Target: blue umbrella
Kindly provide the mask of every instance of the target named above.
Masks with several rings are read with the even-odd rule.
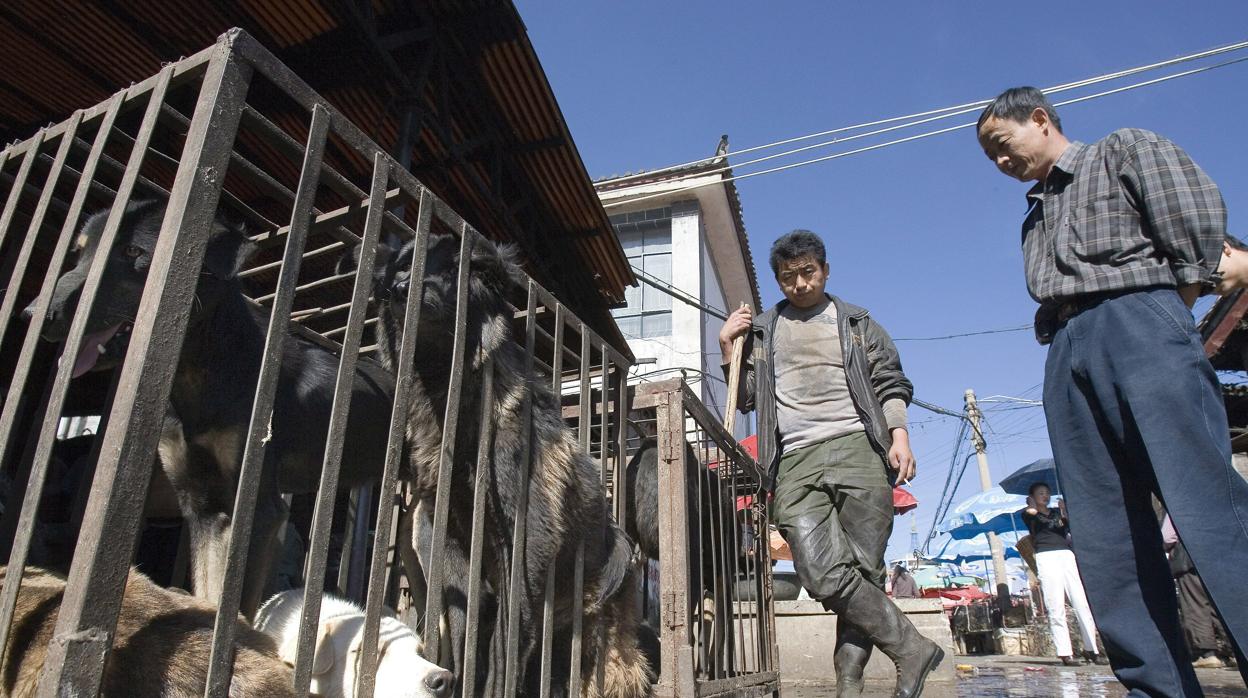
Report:
[[[1039,481],[1047,484],[1051,493],[1060,493],[1057,478],[1054,460],[1050,458],[1038,460],[1019,469],[1002,480],[999,485],[1006,493],[1018,495],[1027,495],[1031,486]]]
[[[943,541],[934,541],[933,549],[938,551],[929,558],[939,562],[948,562],[961,565],[967,562],[986,560],[991,558],[991,552],[988,538],[985,534],[971,538],[963,539],[949,538]],[[1004,549],[1006,559],[1020,557],[1016,546],[1018,540],[1021,536],[1019,532],[1014,531],[998,534]]]
[[[1000,486],[972,496],[955,507],[937,529],[941,532],[949,534],[953,539],[968,539],[990,532],[998,534],[1015,531],[1025,531],[1026,527],[1019,514],[1026,506],[1026,497],[1005,493]]]

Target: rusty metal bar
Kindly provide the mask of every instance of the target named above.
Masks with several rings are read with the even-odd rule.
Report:
[[[685,616],[690,606],[688,599],[691,561],[684,541],[688,540],[687,481],[685,460],[683,395],[678,389],[660,395],[656,410],[657,441],[659,452],[658,469],[660,556],[663,561],[660,569],[661,603],[662,684],[678,695],[695,696],[694,657],[689,628]]]
[[[628,367],[616,363],[616,449],[613,497],[616,522],[626,521],[627,503],[629,496],[627,478],[625,470],[628,457],[628,419],[630,411],[628,384]]]
[[[705,534],[703,529],[708,525],[707,516],[702,510],[709,486],[709,470],[704,465],[709,462],[709,451],[704,434],[695,420],[694,440],[701,452],[697,463],[684,465],[686,482],[692,476],[695,494],[692,498],[693,510],[686,510],[686,525],[691,528],[697,526],[698,536],[688,535],[683,539],[698,547],[696,558],[690,555],[688,572],[698,583],[689,585],[691,615],[690,622],[695,650],[694,655],[696,675],[706,674],[715,677],[715,662],[707,647],[709,634],[704,613],[705,591],[710,588],[713,602],[715,595],[716,538],[714,530],[710,531],[710,550],[703,549],[702,543]],[[706,578],[707,562],[704,558],[710,555],[711,580]]]
[[[547,574],[543,613],[539,696],[547,696],[551,695],[553,638],[554,632],[554,594],[556,565],[552,564]],[[551,386],[556,399],[561,395],[566,317],[563,304],[555,301],[555,320],[553,340]]]
[[[82,112],[77,110],[70,118],[66,133],[62,137],[55,159],[44,183],[42,192],[18,254],[3,302],[0,302],[0,346],[3,346],[3,339],[13,313],[27,266],[54,193],[59,182],[59,178],[69,153],[73,138],[81,122]],[[0,221],[0,246],[7,229],[10,218]],[[20,196],[10,196],[9,202],[15,202]],[[11,213],[6,205],[5,213]]]
[[[415,347],[423,296],[423,283],[412,287],[405,309],[403,330],[397,360],[395,393],[388,435],[386,457],[380,489],[381,493],[376,526],[377,535],[392,528],[394,508],[393,502],[399,470],[404,458],[406,428],[410,413],[411,393],[413,383]],[[365,697],[372,696],[375,689],[375,673],[379,659],[377,651],[381,607],[384,599],[385,550],[374,540],[365,608],[366,616],[360,653],[363,663],[358,676],[357,696]],[[422,190],[419,202],[416,236],[409,278],[423,280],[431,218],[430,194]],[[410,538],[398,544],[411,546],[413,542]],[[415,570],[407,570],[407,574],[414,574]]]
[[[121,104],[121,92],[109,99],[110,108],[105,114],[103,127],[97,134],[95,142],[84,166],[84,177],[80,179],[53,251],[41,289],[34,303],[34,311],[28,326],[0,416],[0,467],[7,461],[9,451],[12,445],[11,437],[34,358],[46,316],[46,312],[62,265],[74,238],[77,226],[88,192],[90,179],[92,178],[107,139],[108,130],[119,111]],[[7,634],[13,606],[2,605],[0,615],[0,661],[3,657],[3,648],[7,646]],[[6,512],[6,522],[20,517],[20,510]],[[38,487],[42,488],[43,475],[39,475]],[[44,408],[34,414],[43,414],[46,410],[46,398]],[[31,438],[31,443],[37,443],[37,435]]]
[[[609,429],[610,357],[608,345],[604,340],[600,340],[599,347],[601,358],[600,386],[601,394],[600,408],[601,412],[599,427],[600,475],[605,494],[607,490],[608,461],[610,448]],[[607,651],[605,634],[601,625],[595,625],[593,639],[597,646],[598,659],[594,679],[596,692],[601,695],[605,681],[605,672]],[[618,487],[618,480],[613,479],[613,485]]]
[[[228,38],[217,44],[202,84],[152,261],[131,337],[132,346],[145,348],[146,352],[127,352],[94,480],[56,628],[56,641],[50,644],[39,688],[40,696],[59,694],[93,695],[99,690],[102,670],[110,648],[151,472],[151,454],[155,451],[209,233],[214,220],[229,153],[251,77],[251,69],[235,60]],[[159,84],[152,94],[127,175],[118,192],[128,199],[156,122],[165,93]],[[84,329],[90,308],[81,305],[74,321]],[[120,225],[122,209],[114,205],[109,223]],[[162,70],[162,84],[167,87],[175,67]],[[101,274],[106,255],[97,260]]]
[[[20,579],[24,570],[36,519],[37,511],[44,489],[51,449],[60,415],[72,376],[72,358],[83,338],[90,308],[98,291],[105,264],[105,254],[93,260],[82,289],[77,311],[64,344],[63,358],[53,380],[42,421],[4,582],[3,598],[0,602],[0,651],[7,647]],[[23,349],[24,362],[19,365],[19,371],[28,371],[46,312],[47,304],[55,285],[55,274],[45,278],[36,318],[28,329]],[[6,451],[10,443],[22,386],[15,375],[0,423],[0,435],[4,440]],[[116,236],[125,199],[119,198],[115,203],[99,243],[100,249],[108,250]],[[133,188],[135,174],[143,158],[142,151],[132,152],[131,162],[134,166],[130,177],[121,183],[127,197]],[[73,231],[67,227],[62,230],[62,242],[67,247]],[[166,74],[157,95],[161,100],[169,80]],[[103,141],[97,136],[96,146],[102,150]],[[38,151],[32,150],[29,159],[33,159]],[[144,124],[150,126],[151,120],[145,117]]]
[[[452,360],[439,457],[439,485],[436,494],[430,559],[435,560],[443,559],[449,512],[449,487],[444,485],[451,481],[464,370],[467,323],[467,301],[471,257],[477,233],[465,224],[461,230],[456,297],[455,325]],[[444,580],[441,565],[432,565],[432,570],[426,570],[426,583],[428,594],[425,617],[432,620],[426,623],[424,641],[435,665],[440,661],[440,630],[437,620],[441,618],[443,611]]]
[[[599,343],[600,357],[600,410],[598,428],[600,478],[605,490],[608,483],[607,478],[607,467],[609,439],[608,435],[609,413],[609,360],[605,340]]]
[[[374,155],[369,214],[366,220],[348,320],[348,330],[344,338],[335,387],[323,464],[314,512],[306,565],[304,597],[295,666],[295,690],[298,695],[306,695],[310,685],[312,668],[312,652],[319,622],[329,540],[353,388],[361,338],[368,309],[367,302],[372,286],[372,273],[382,220],[382,203],[391,168],[391,161],[379,152]],[[336,132],[338,120],[330,118]]]
[[[39,129],[33,139],[34,144],[24,157],[0,217],[0,247],[2,247],[6,238],[19,202],[23,194],[32,168],[47,137],[48,129]],[[7,316],[0,316],[0,321],[7,321]],[[81,113],[77,116],[79,124],[81,120]]]
[[[528,492],[531,466],[533,426],[533,402],[531,390],[525,390],[520,412],[523,431],[520,440],[521,457],[519,479],[520,486],[513,529],[507,626],[507,648],[505,666],[504,695],[517,695],[520,672],[518,665],[521,603],[527,606],[528,598],[522,598],[522,585],[525,568],[525,554],[527,526]],[[527,288],[527,305],[525,347],[525,361],[521,380],[526,382],[533,373],[537,300],[534,281],[529,278]]]
[[[280,269],[282,262],[280,259],[275,261],[259,265],[243,270],[238,274],[239,278],[247,278]],[[329,253],[340,251],[347,249],[347,244],[340,241],[336,241],[326,245],[305,252],[304,259],[309,259]],[[343,304],[343,310],[350,304]]]
[[[216,615],[205,695],[209,698],[223,698],[229,694],[234,656],[234,639],[261,475],[263,470],[272,415],[294,295],[300,272],[303,250],[306,245],[312,204],[315,199],[329,126],[329,114],[318,106],[312,112],[307,145],[291,216],[291,233],[288,237],[278,281],[277,298],[270,313],[266,337],[236,489],[221,600]]]
[[[583,601],[585,546],[583,540],[578,546],[575,561],[572,618],[573,623],[569,679],[569,695],[576,696],[582,693],[583,623]],[[578,438],[583,452],[588,453],[591,441],[592,417],[590,374],[591,358],[591,333],[584,322],[578,322],[577,326],[581,336],[579,400],[580,412],[577,430]]]
[[[471,532],[465,634],[462,695],[466,698],[472,698],[476,692],[476,667],[481,605],[484,582],[482,575],[482,561],[484,544],[484,518],[486,503],[486,491],[489,486],[489,473],[492,450],[495,366],[493,357],[487,357],[481,370],[482,388],[481,420],[474,483],[472,528]],[[499,632],[499,619],[495,618],[495,632]]]

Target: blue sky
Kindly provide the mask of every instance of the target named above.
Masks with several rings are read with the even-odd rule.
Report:
[[[725,132],[737,149],[812,132],[987,98],[1014,84],[1055,85],[1248,39],[1248,2],[1053,2],[1045,5],[909,2],[884,3],[590,2],[519,0],[518,6],[589,172],[595,178],[707,157]],[[822,234],[829,247],[830,290],[866,307],[898,338],[932,336],[1029,324],[1035,308],[1025,289],[1018,239],[1026,186],[997,173],[967,130],[738,183],[765,304],[781,298],[764,260],[772,240],[794,227],[810,228]],[[1155,130],[1182,144],[1222,187],[1233,233],[1248,235],[1248,135],[1242,121],[1248,107],[1248,62],[1060,110],[1068,136],[1089,142],[1125,125]],[[963,391],[1039,398],[1045,352],[1026,331],[945,341],[898,343],[920,399],[961,410]],[[1041,409],[985,405],[993,481],[1050,452]],[[913,490],[922,503],[915,516],[921,537],[926,533],[954,451],[957,422],[912,407],[912,435],[920,469]],[[909,547],[910,516],[898,519],[888,555],[899,556]],[[961,483],[959,500],[979,488],[973,461]]]

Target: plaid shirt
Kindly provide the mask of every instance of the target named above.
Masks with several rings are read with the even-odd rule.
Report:
[[[1064,151],[1045,180],[1035,185],[1027,194],[1030,206],[1021,230],[1029,293],[1041,304],[1036,316],[1036,334],[1041,343],[1047,343],[1056,329],[1058,311],[1063,304],[1093,294],[1157,287],[1177,287],[1195,283],[1211,286],[1210,275],[1216,268],[1226,229],[1226,210],[1217,187],[1180,147],[1155,133],[1137,129],[1121,129],[1092,145],[1074,142]]]

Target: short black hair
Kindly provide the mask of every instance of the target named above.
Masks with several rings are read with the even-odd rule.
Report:
[[[818,235],[809,230],[801,229],[795,229],[776,240],[771,247],[769,261],[774,276],[778,276],[780,263],[809,256],[815,258],[820,265],[826,264],[826,252],[824,244]]]
[[[1028,491],[1029,496],[1034,496],[1035,492],[1038,488],[1043,487],[1050,490],[1051,494],[1051,489],[1048,483],[1043,481],[1039,481],[1031,484]]]
[[[987,105],[978,118],[976,129],[977,134],[984,123],[989,117],[1009,120],[1022,123],[1027,121],[1036,108],[1042,108],[1059,133],[1063,132],[1060,119],[1054,107],[1040,89],[1028,85],[1005,90]]]
[[[1233,249],[1241,251],[1248,251],[1248,244],[1246,244],[1240,239],[1228,233],[1229,234],[1225,234],[1225,242]]]

